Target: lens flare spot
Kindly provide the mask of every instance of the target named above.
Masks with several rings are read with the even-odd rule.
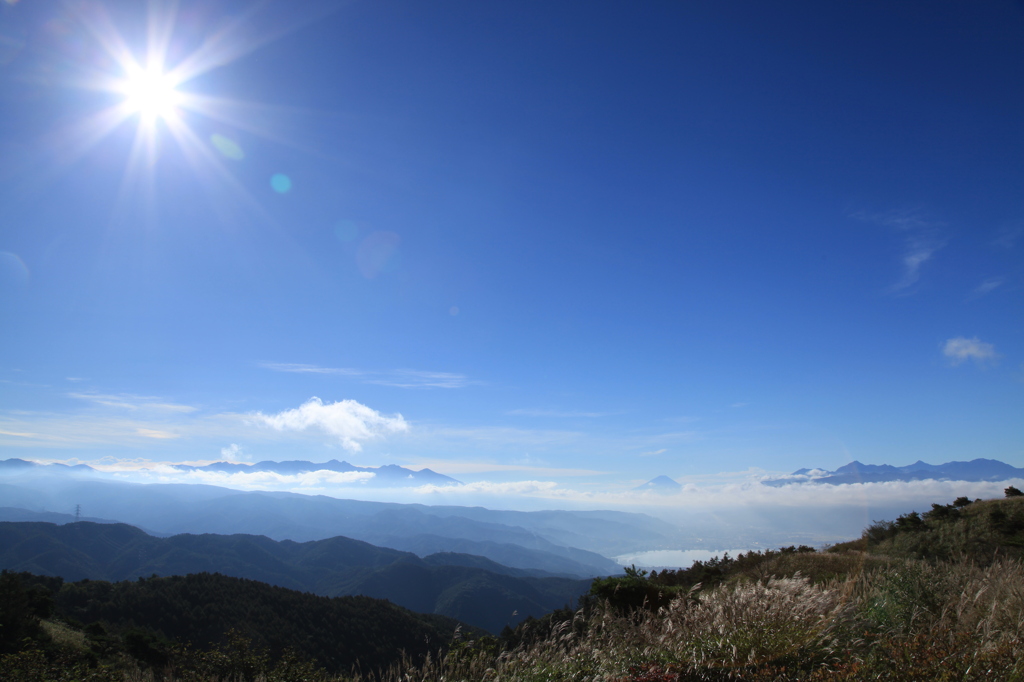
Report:
[[[452,316],[456,316],[459,314],[460,310],[458,306],[452,306],[449,310],[449,314]]]
[[[355,240],[358,235],[359,229],[355,222],[350,220],[341,220],[336,225],[334,229],[335,237],[342,242],[350,242]]]
[[[368,279],[373,279],[383,272],[391,271],[396,266],[399,246],[401,240],[397,234],[387,231],[378,231],[367,235],[360,244],[356,253],[356,264],[361,274]]]
[[[210,136],[210,142],[219,153],[226,158],[233,160],[241,160],[245,158],[244,152],[238,143],[230,138],[216,133]]]
[[[290,191],[292,187],[292,181],[289,176],[281,173],[277,173],[272,176],[270,182],[272,189],[280,194],[284,194]]]
[[[27,41],[23,36],[6,33],[0,33],[0,66],[5,66],[13,62],[24,49],[27,45]]]

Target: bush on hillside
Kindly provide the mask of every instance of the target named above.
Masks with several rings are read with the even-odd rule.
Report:
[[[589,594],[605,601],[620,612],[632,612],[640,609],[655,610],[667,606],[677,595],[679,588],[662,584],[658,584],[651,580],[647,571],[638,569],[634,566],[625,569],[625,575],[594,580]]]

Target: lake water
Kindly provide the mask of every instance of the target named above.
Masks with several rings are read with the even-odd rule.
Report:
[[[717,556],[722,556],[727,553],[734,558],[739,554],[757,550],[745,549],[719,549],[713,550],[697,549],[689,550],[657,550],[634,553],[614,557],[615,561],[621,565],[626,566],[634,565],[641,568],[688,568],[697,560],[706,561]]]

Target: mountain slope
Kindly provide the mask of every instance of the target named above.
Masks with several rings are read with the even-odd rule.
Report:
[[[440,613],[497,633],[507,625],[514,626],[530,614],[544,614],[573,603],[588,591],[591,581],[562,578],[520,578],[464,566],[429,566],[422,562],[401,561],[365,574],[341,586],[341,592],[388,599],[416,611]]]

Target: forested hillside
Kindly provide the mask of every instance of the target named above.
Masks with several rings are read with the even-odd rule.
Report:
[[[402,652],[416,660],[449,644],[460,623],[447,617],[414,613],[386,601],[365,597],[327,598],[218,574],[204,574],[114,582],[84,580],[72,583],[4,572],[0,589],[4,608],[0,637],[5,651],[16,650],[22,643],[13,635],[35,636],[42,642],[62,634],[93,664],[122,649],[145,665],[163,666],[177,659],[188,660],[189,653],[181,644],[205,650],[217,645],[230,646],[232,640],[251,640],[253,653],[264,648],[270,659],[279,659],[290,650],[297,659],[314,660],[329,671],[342,672],[357,666],[368,671],[399,662]],[[52,628],[39,632],[22,622],[33,612],[82,629],[78,638]],[[6,607],[22,602],[23,607],[16,612]]]

